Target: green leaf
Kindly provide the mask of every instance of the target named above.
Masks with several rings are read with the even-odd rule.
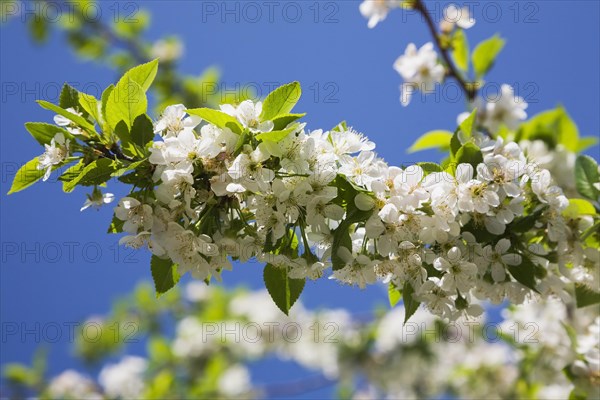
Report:
[[[102,120],[100,116],[99,103],[97,99],[93,96],[85,93],[79,93],[79,103],[82,108],[97,121],[100,126]]]
[[[475,48],[472,55],[472,61],[476,76],[481,77],[485,75],[492,67],[497,56],[504,46],[505,40],[496,35],[478,44]]]
[[[95,132],[93,125],[83,117],[72,113],[64,109],[49,102],[42,100],[37,100],[38,104],[42,107],[46,109],[54,112],[67,118],[73,122],[77,125],[85,129],[90,132]]]
[[[123,77],[137,83],[143,90],[145,92],[149,89],[151,85],[154,80],[158,70],[158,59],[155,59],[147,63],[142,64],[132,68],[125,73]]]
[[[293,108],[300,98],[301,94],[301,88],[299,82],[296,81],[291,83],[281,86],[269,94],[264,100],[261,114],[259,118],[262,121],[274,120],[275,118],[289,113]]]
[[[421,167],[426,175],[437,172],[442,172],[443,168],[438,164],[431,162],[418,162],[417,165]]]
[[[77,109],[79,105],[79,92],[75,89],[66,83],[65,83],[61,91],[59,98],[59,106],[64,109],[73,108]]]
[[[343,121],[341,122],[330,130],[331,131],[339,132],[343,132],[348,130],[348,126],[346,121]]]
[[[478,146],[470,142],[465,144],[460,148],[456,154],[456,163],[459,164],[464,163],[468,163],[472,165],[475,170],[478,164],[483,163],[483,156]]]
[[[579,138],[575,152],[578,153],[583,151],[597,144],[598,142],[598,138],[596,137],[591,136],[589,137],[584,137],[580,139]]]
[[[278,131],[286,129],[288,125],[297,120],[305,116],[306,114],[307,113],[302,113],[300,114],[287,114],[281,115],[273,119],[273,123],[274,125],[273,129],[274,131]]]
[[[144,114],[137,117],[134,122],[131,130],[130,135],[131,141],[142,148],[144,148],[154,137],[154,129],[153,124],[149,117],[145,114]]]
[[[600,175],[598,171],[598,164],[592,157],[585,155],[579,155],[576,160],[575,167],[575,181],[578,192],[583,196],[594,201],[598,201],[598,197],[600,196],[600,191],[593,185],[600,182]]]
[[[475,108],[465,120],[460,123],[459,128],[463,134],[462,138],[465,140],[469,140],[472,136],[474,130],[477,124],[475,123],[477,115],[477,108]]]
[[[168,291],[176,285],[180,278],[176,265],[169,259],[163,259],[153,255],[151,258],[151,271],[155,287],[157,298]]]
[[[401,292],[392,281],[388,285],[388,296],[390,307],[395,307],[395,306],[400,300],[402,296]]]
[[[600,292],[597,292],[586,286],[581,284],[575,284],[575,291],[577,306],[579,308],[600,303]]]
[[[111,84],[111,85],[106,88],[103,92],[101,98],[101,112],[104,122],[106,122],[106,108],[110,95],[114,89],[115,86]]]
[[[458,29],[455,33],[452,41],[452,45],[454,50],[452,54],[455,63],[460,69],[464,71],[468,71],[469,55],[469,47],[467,39],[465,34],[462,29]]]
[[[527,287],[537,292],[536,286],[535,275],[536,266],[529,258],[524,255],[521,255],[522,261],[520,265],[508,265],[508,270],[515,280]]]
[[[59,178],[59,180],[63,181],[63,191],[68,192],[65,188],[65,183],[77,178],[81,173],[85,167],[85,165],[81,159],[79,162],[73,165],[66,170]]]
[[[433,130],[435,131],[430,131],[424,134],[413,143],[411,147],[407,151],[408,153],[412,153],[426,149],[437,148],[442,151],[448,151],[450,144],[451,139],[453,134],[451,132],[443,130]]]
[[[29,122],[25,123],[25,127],[29,132],[41,145],[50,144],[51,141],[57,133],[61,133],[67,138],[72,138],[71,134],[67,131],[55,125],[43,123]]]
[[[208,108],[198,108],[196,109],[187,109],[186,112],[191,115],[195,115],[200,117],[207,122],[216,126],[220,128],[228,128],[234,132],[234,133],[241,134],[243,130],[242,126],[236,118],[232,116],[221,111]]]
[[[110,94],[109,98],[106,105],[106,120],[111,128],[115,129],[120,121],[124,121],[127,127],[131,128],[135,119],[140,115],[146,113],[147,107],[147,100],[145,92],[138,83],[125,76],[117,84]]]
[[[264,269],[263,274],[265,285],[269,293],[277,306],[287,315],[289,315],[289,311],[300,295],[305,285],[305,280],[299,279],[293,279],[289,278],[287,270],[284,268],[279,268],[267,263]]]
[[[62,188],[66,192],[71,192],[77,185],[86,186],[97,185],[105,182],[110,179],[112,173],[119,169],[119,163],[115,160],[104,158],[96,160],[85,166],[79,175],[74,179],[64,183]]]
[[[506,230],[507,232],[511,232],[524,233],[529,231],[534,228],[535,224],[539,219],[542,214],[545,210],[545,208],[542,208],[537,211],[529,215],[522,217],[517,218],[512,222],[508,226]]]
[[[11,188],[7,194],[15,193],[25,189],[41,179],[45,175],[45,170],[38,170],[38,158],[36,157],[28,162],[19,169],[16,174],[13,181]]]
[[[350,250],[352,249],[352,244],[349,230],[353,224],[362,221],[366,221],[371,215],[374,210],[362,211],[356,207],[354,199],[360,190],[352,185],[345,177],[339,175],[336,179],[336,185],[338,189],[338,194],[334,202],[343,207],[346,211],[346,216],[332,233],[333,237],[332,250],[331,257],[333,270],[337,270],[341,269],[345,266],[345,262],[339,255],[339,248],[344,247]]]
[[[524,140],[542,140],[552,149],[558,144],[562,144],[571,151],[577,151],[580,142],[578,128],[566,111],[561,105],[554,109],[538,113],[520,126],[517,132],[515,140],[517,142]]]
[[[574,152],[577,151],[579,144],[579,130],[577,126],[564,107],[560,106],[557,109],[557,116],[558,120],[557,122],[558,142],[563,145],[569,150]]]
[[[256,135],[256,139],[265,141],[275,142],[279,142],[284,139],[290,134],[298,130],[298,124],[294,124],[293,126],[287,129],[279,131],[264,132]]]
[[[561,213],[566,218],[575,219],[583,215],[596,215],[596,210],[593,204],[587,200],[583,199],[575,199],[569,199],[569,203],[568,207],[564,209]]]
[[[414,290],[412,286],[409,282],[405,282],[402,290],[402,294],[403,302],[405,309],[405,314],[404,325],[411,318],[418,309],[421,303],[414,298]]]
[[[118,219],[114,214],[110,225],[107,231],[107,233],[112,234],[120,233],[124,231],[123,230],[124,221]]]
[[[453,159],[455,157],[457,152],[461,148],[462,144],[458,136],[459,131],[458,127],[456,131],[454,134],[451,139],[450,144],[450,153]]]

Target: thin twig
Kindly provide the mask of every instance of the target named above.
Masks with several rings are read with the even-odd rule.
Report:
[[[455,79],[471,103],[474,100],[477,94],[476,88],[468,84],[456,67],[448,52],[448,48],[442,45],[441,41],[434,22],[431,16],[427,10],[422,0],[414,0],[414,9],[421,14],[425,21],[440,53],[442,56],[447,66],[447,75]]]

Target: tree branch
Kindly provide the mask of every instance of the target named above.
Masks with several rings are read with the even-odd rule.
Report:
[[[440,36],[437,31],[435,24],[431,16],[427,10],[422,0],[414,0],[414,9],[421,14],[425,21],[439,51],[447,66],[447,75],[455,79],[471,103],[474,100],[477,94],[477,90],[472,86],[467,83],[456,67],[448,52],[448,48],[443,45],[440,40]]]

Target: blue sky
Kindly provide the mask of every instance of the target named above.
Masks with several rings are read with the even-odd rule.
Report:
[[[193,75],[214,64],[220,68],[226,89],[246,84],[267,93],[269,85],[299,80],[305,93],[296,110],[309,113],[305,119],[310,129],[329,128],[344,120],[378,144],[378,153],[394,165],[440,158],[436,151],[407,155],[405,150],[420,134],[433,129],[452,129],[465,104],[462,99],[445,102],[443,89],[423,99],[417,96],[408,108],[400,106],[398,85],[402,82],[391,66],[411,40],[419,46],[431,39],[420,17],[396,11],[372,31],[368,29],[355,1],[333,2],[248,2],[151,1],[119,3],[107,1],[101,9],[105,18],[111,18],[115,9],[125,15],[143,6],[153,15],[148,38],[154,39],[171,34],[181,37],[186,49],[181,64],[182,71]],[[118,238],[104,234],[113,210],[78,212],[86,193],[80,190],[66,196],[54,178],[13,196],[5,196],[18,166],[42,152],[39,146],[26,132],[22,123],[29,121],[51,122],[52,114],[36,106],[35,98],[57,101],[57,89],[66,81],[93,94],[117,79],[112,71],[96,64],[77,60],[65,44],[63,35],[55,32],[45,47],[33,45],[22,22],[16,19],[0,27],[1,82],[0,147],[2,182],[0,201],[2,260],[0,275],[2,336],[0,362],[29,361],[37,345],[34,333],[19,337],[23,327],[36,330],[35,324],[78,322],[88,315],[106,312],[114,298],[128,293],[139,281],[150,279],[149,255],[116,247]],[[600,45],[600,3],[593,1],[540,1],[536,2],[474,2],[477,25],[467,32],[471,46],[498,32],[508,41],[488,81],[495,86],[509,82],[529,103],[529,115],[563,104],[578,124],[582,136],[600,134]],[[362,292],[325,280],[307,284],[302,300],[310,307],[345,307],[355,312],[364,312],[388,300],[384,289],[375,286]],[[262,267],[257,264],[237,265],[234,272],[224,273],[225,286],[262,287]],[[56,344],[51,344],[51,369],[55,372],[71,365],[68,340],[65,336]],[[292,367],[279,370],[276,377],[259,371],[260,379],[293,380],[299,372]],[[6,336],[8,324],[18,324],[19,334]],[[122,186],[110,188],[117,195],[124,194]],[[453,98],[455,92],[447,91],[445,98]],[[589,152],[598,157],[598,147]],[[435,12],[435,3],[427,2]]]

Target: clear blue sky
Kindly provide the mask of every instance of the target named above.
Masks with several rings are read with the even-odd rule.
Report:
[[[448,103],[431,96],[421,101],[418,95],[407,109],[400,106],[398,85],[402,82],[391,66],[411,40],[419,46],[431,39],[419,17],[397,11],[371,31],[358,11],[358,1],[330,2],[275,2],[271,9],[262,2],[221,2],[151,1],[134,3],[151,11],[153,23],[147,37],[156,38],[169,34],[179,35],[187,47],[181,66],[186,73],[198,74],[207,66],[218,65],[227,89],[249,82],[265,91],[274,82],[300,81],[305,93],[296,110],[309,113],[306,119],[309,129],[330,128],[343,119],[377,143],[379,154],[395,165],[439,158],[435,152],[407,155],[405,151],[415,138],[429,129],[454,128],[456,116],[465,108],[462,100]],[[34,100],[40,97],[55,102],[58,89],[66,80],[79,89],[88,88],[93,94],[116,79],[113,72],[96,64],[79,62],[67,47],[61,34],[54,33],[45,47],[32,45],[23,23],[16,19],[0,27],[1,76],[0,149],[2,171],[1,206],[1,315],[3,335],[9,322],[33,329],[36,324],[77,322],[89,315],[106,312],[115,297],[126,294],[140,281],[150,279],[148,253],[133,254],[116,246],[117,237],[104,234],[113,210],[78,212],[86,193],[80,190],[66,196],[54,179],[9,197],[5,195],[19,165],[39,154],[42,150],[23,128],[24,121],[51,121],[52,114],[38,107]],[[512,84],[528,102],[530,115],[563,103],[577,123],[583,136],[600,134],[600,45],[600,9],[598,1],[560,1],[508,2],[474,2],[477,25],[467,32],[471,46],[499,31],[508,43],[487,81]],[[307,284],[302,300],[310,307],[343,307],[362,313],[388,300],[384,289],[375,286],[361,293],[325,279]],[[2,337],[0,363],[29,360],[38,344],[33,333],[22,339],[17,336]],[[237,265],[235,271],[223,274],[226,286],[242,284],[254,288],[262,287],[261,265]],[[68,339],[64,336],[57,344],[51,344],[51,370],[57,372],[71,365]],[[257,371],[255,376],[264,382],[292,380],[300,375],[295,367]],[[109,2],[102,8],[105,18],[111,18],[116,2]],[[112,186],[111,191],[122,196],[124,189]],[[325,396],[330,392],[321,390],[315,396]],[[598,147],[589,152],[598,158]],[[136,9],[121,9],[123,14]]]

